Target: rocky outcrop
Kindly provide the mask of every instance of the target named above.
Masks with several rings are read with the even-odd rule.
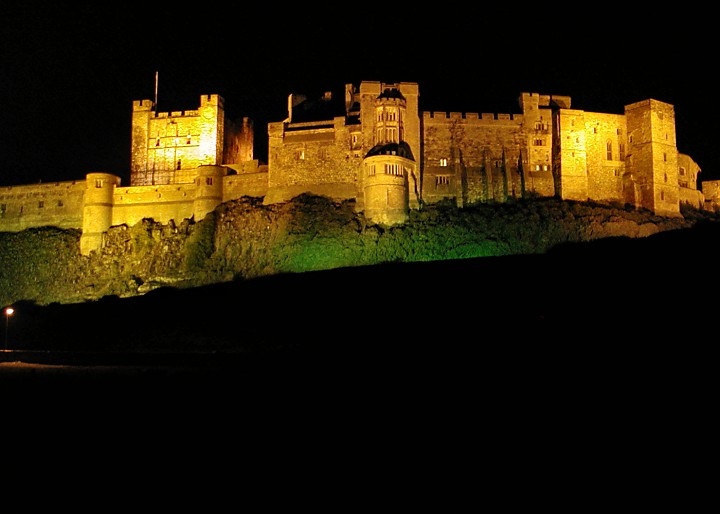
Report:
[[[0,254],[4,257],[0,270],[0,306],[26,299],[40,304],[81,302],[111,296],[125,297],[140,295],[157,288],[169,286],[184,288],[284,273],[296,273],[395,262],[429,261],[539,253],[544,253],[557,245],[615,237],[644,238],[666,231],[691,228],[700,220],[715,219],[715,214],[695,213],[691,216],[665,218],[646,212],[584,203],[545,199],[482,205],[460,209],[451,204],[439,204],[412,212],[409,221],[400,226],[386,227],[370,223],[360,214],[356,213],[352,202],[338,203],[321,196],[302,195],[286,203],[263,205],[261,199],[247,197],[222,204],[198,223],[190,218],[179,224],[161,224],[148,218],[133,226],[115,226],[107,232],[102,250],[83,256],[79,252],[79,231],[53,228],[31,229],[16,233],[0,233]]]

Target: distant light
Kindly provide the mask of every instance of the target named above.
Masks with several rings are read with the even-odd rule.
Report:
[[[7,307],[5,310],[5,312],[6,316],[10,316],[14,313],[14,309],[11,307]]]

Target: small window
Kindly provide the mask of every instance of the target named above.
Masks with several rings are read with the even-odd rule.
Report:
[[[44,209],[44,201],[39,201],[38,204],[38,208],[42,209],[43,207]]]
[[[103,179],[96,179],[95,182],[95,187],[98,188],[102,188],[103,186]]]
[[[180,170],[181,168],[181,160],[179,160],[178,159],[177,164],[176,170]]]
[[[446,158],[442,158],[443,159],[440,159],[439,164],[441,167],[445,167],[449,164],[446,163],[448,162]]]
[[[157,137],[156,140],[155,146],[158,147],[160,146],[160,143],[161,141],[159,137]]]
[[[667,162],[667,153],[663,153],[663,161],[666,162]]]
[[[447,176],[436,176],[436,186],[448,185],[449,183],[449,177]]]
[[[533,144],[535,146],[544,146],[545,143],[543,139],[534,139]]]
[[[211,177],[206,177],[206,181],[205,179],[206,185],[210,186],[213,185],[213,178]]]
[[[606,159],[608,160],[612,160],[612,144],[609,140],[606,144]]]
[[[622,131],[619,127],[616,132],[618,134],[616,135],[621,135],[622,133]]]

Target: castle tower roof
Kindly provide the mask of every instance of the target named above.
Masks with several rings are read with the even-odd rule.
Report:
[[[374,146],[367,154],[366,157],[370,157],[378,155],[395,155],[406,158],[413,161],[415,160],[412,154],[412,151],[408,143],[403,141],[398,143],[392,142]]]

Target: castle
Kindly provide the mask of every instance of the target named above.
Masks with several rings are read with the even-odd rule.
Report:
[[[95,171],[76,181],[0,187],[0,231],[15,231],[42,226],[81,229],[80,252],[85,255],[102,247],[104,234],[111,226],[132,225],[147,217],[163,223],[191,218],[198,221],[222,203],[245,196],[262,197],[265,204],[284,202],[304,193],[322,195],[338,201],[355,200],[355,209],[372,222],[392,226],[406,221],[410,210],[448,199],[462,207],[481,202],[501,202],[530,195],[576,200],[627,204],[665,216],[681,216],[680,208],[683,203],[699,209],[716,209],[720,195],[720,181],[703,182],[702,191],[697,188],[699,165],[677,149],[674,106],[650,98],[625,106],[623,115],[596,113],[571,108],[571,97],[523,92],[519,98],[520,114],[419,112],[419,84],[364,81],[357,85],[347,84],[342,95],[325,94],[319,98],[289,94],[286,120],[268,123],[268,163],[253,158],[254,125],[247,117],[237,123],[226,118],[223,98],[215,94],[201,96],[197,111],[158,112],[153,100],[136,100],[132,104],[130,185],[122,187],[118,176]]]

